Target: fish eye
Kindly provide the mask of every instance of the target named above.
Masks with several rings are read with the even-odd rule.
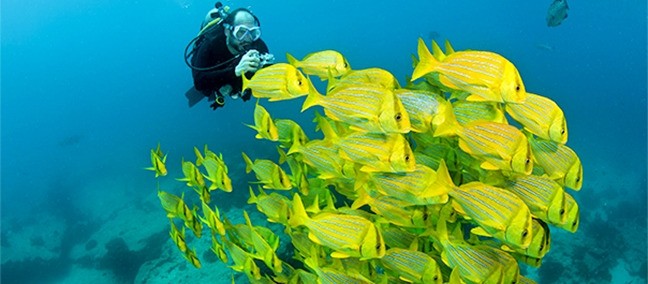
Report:
[[[409,154],[408,154],[406,155],[405,156],[405,161],[408,162],[409,162],[410,158]]]
[[[436,274],[433,278],[434,281],[437,281],[438,280],[438,276]]]
[[[581,178],[579,177],[577,177],[576,180],[577,183],[580,182]]]
[[[378,250],[382,249],[381,248],[381,244],[379,243],[377,243],[376,248]]]
[[[544,247],[544,243],[542,243],[539,248],[539,251],[542,251]]]
[[[400,121],[402,118],[401,114],[399,113],[398,112],[395,116],[395,120],[398,121]]]
[[[561,133],[560,131],[561,134],[565,134],[565,129],[561,129]]]
[[[520,86],[518,85],[516,85],[516,91],[520,91]]]
[[[528,230],[525,229],[522,234],[522,237],[525,238],[528,234]]]
[[[526,165],[529,165],[531,161],[529,160],[531,159],[526,159],[525,162]]]
[[[560,215],[564,215],[565,211],[564,209],[561,209],[559,213]]]

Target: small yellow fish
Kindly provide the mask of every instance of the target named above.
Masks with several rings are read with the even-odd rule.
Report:
[[[388,269],[394,272],[403,280],[407,282],[418,283],[443,283],[443,279],[438,263],[428,255],[422,252],[396,248],[387,249],[385,256],[381,259],[381,263]]]
[[[282,190],[288,190],[292,189],[292,185],[290,179],[280,166],[270,160],[257,159],[253,162],[243,151],[242,154],[243,158],[246,164],[246,173],[249,173],[250,171],[254,171],[256,176],[260,183],[262,183],[264,188]]]
[[[229,267],[236,271],[245,273],[251,280],[254,279],[256,280],[261,279],[261,273],[259,268],[254,261],[253,257],[245,250],[238,245],[234,243],[226,238],[223,238],[223,246],[228,253],[234,264]]]
[[[165,154],[162,158],[161,155],[160,157],[161,153],[159,150],[159,146],[158,144],[158,149],[157,151],[151,150],[151,159],[152,167],[145,168],[146,170],[150,170],[155,172],[155,176],[156,178],[160,176],[166,176],[168,172],[167,171],[165,164],[167,156]]]
[[[185,229],[183,226],[182,231],[178,230],[174,223],[172,219],[170,219],[171,228],[169,233],[172,240],[176,245],[181,252],[185,253],[187,250],[187,245],[185,241]]]
[[[297,68],[301,68],[306,75],[315,75],[324,80],[329,77],[329,73],[334,77],[338,77],[347,74],[351,69],[351,68],[348,62],[341,53],[333,50],[324,50],[322,51],[316,52],[309,54],[300,61],[298,60],[288,53],[286,55],[288,62]]]
[[[567,214],[567,218],[563,224],[558,224],[557,226],[568,231],[572,233],[576,232],[579,226],[579,217],[580,213],[578,204],[572,196],[565,192],[565,199]]]
[[[348,123],[352,125],[353,130],[358,131],[376,133],[406,133],[410,131],[410,124],[409,117],[402,103],[394,94],[391,90],[369,85],[347,85],[335,89],[324,96],[316,92],[310,92],[302,107],[302,111],[316,105],[323,106],[326,116],[334,120]]]
[[[353,177],[354,174],[351,169],[352,163],[348,162],[338,155],[338,148],[328,141],[320,140],[313,140],[303,145],[294,145],[287,154],[292,155],[299,155],[301,161],[309,166],[313,169],[313,173],[317,175],[320,179],[342,178]]]
[[[409,144],[402,134],[388,134],[352,133],[353,134],[338,138],[338,144],[340,148],[339,154],[343,159],[363,165],[361,166],[360,171],[371,172],[412,172],[415,168],[415,159]],[[336,138],[330,138],[335,141]]]
[[[381,258],[385,253],[385,245],[380,232],[371,221],[359,216],[322,212],[311,218],[307,214],[301,199],[296,193],[293,199],[293,211],[289,223],[291,227],[306,226],[309,230],[309,238],[314,242],[320,245],[328,247],[335,251],[330,256],[337,258],[358,257],[362,260],[377,258]]]
[[[444,122],[445,118],[440,118],[447,115],[446,111],[451,110],[451,108],[446,107],[446,101],[442,96],[432,92],[426,91],[402,89],[399,89],[394,91],[394,92],[403,105],[407,114],[408,114],[412,131],[420,133],[428,132],[431,129],[436,129],[438,122]]]
[[[255,195],[251,187],[249,187],[250,196],[247,202],[249,204],[256,204],[257,209],[262,213],[265,214],[269,222],[275,222],[283,224],[287,224],[287,219],[289,215],[289,209],[292,205],[291,201],[283,195],[276,193],[267,194],[259,187],[259,194]]]
[[[457,120],[461,125],[465,125],[471,122],[482,120],[504,124],[508,124],[503,110],[499,104],[490,102],[474,102],[462,100],[457,100],[452,103],[452,109]]]
[[[567,216],[565,205],[565,195],[563,187],[548,177],[542,176],[529,175],[527,176],[520,176],[514,177],[507,181],[504,188],[514,193],[523,200],[528,207],[531,213],[537,218],[544,220],[553,224],[560,224],[564,223]]]
[[[205,182],[202,174],[195,164],[190,161],[182,161],[182,167],[184,178],[176,179],[179,181],[185,181],[187,186],[191,187],[200,188],[198,189],[205,187]]]
[[[228,263],[228,257],[226,252],[223,246],[216,235],[212,233],[212,245],[210,249],[223,263]]]
[[[446,184],[448,181],[443,180],[440,176],[448,175],[446,167],[442,159],[439,170],[447,173],[440,174],[428,167],[423,165],[417,164],[412,172],[400,173],[391,173],[383,172],[358,174],[356,181],[356,188],[364,182],[368,182],[369,187],[378,191],[383,195],[393,197],[408,203],[410,205],[425,205],[442,204],[448,201],[448,191],[453,185]]]
[[[272,141],[278,141],[279,137],[278,129],[268,111],[264,107],[259,104],[259,101],[256,102],[254,113],[254,125],[245,125],[257,131],[255,138],[260,139],[266,139]]]
[[[583,181],[583,170],[581,162],[578,156],[572,149],[565,145],[556,142],[535,137],[531,134],[527,135],[530,147],[535,163],[543,169],[545,173],[552,179],[565,186],[577,191],[581,189]]]
[[[191,249],[187,249],[185,253],[183,255],[193,266],[199,269],[201,268],[201,263],[199,259],[197,257],[195,251]]]
[[[455,208],[463,215],[467,215],[481,227],[474,228],[472,232],[482,235],[490,235],[502,241],[511,247],[524,249],[528,247],[531,241],[532,231],[531,215],[529,209],[521,199],[511,192],[503,189],[487,185],[480,182],[472,182],[456,187],[449,192],[450,196],[454,198],[460,206]],[[447,180],[450,177],[443,177]]]
[[[304,131],[299,124],[292,120],[288,119],[275,119],[274,122],[277,128],[278,132],[278,141],[281,147],[286,148],[290,148],[294,143],[298,143],[302,145],[309,141],[309,140]]]
[[[461,281],[468,281],[468,283],[516,283],[519,273],[519,268],[515,260],[508,254],[504,251],[485,245],[471,245],[463,241],[463,238],[459,238],[453,234],[451,239],[446,228],[446,220],[441,219],[437,224],[436,237],[443,248],[441,255],[443,262],[451,268],[453,274],[450,278],[450,283],[464,283]],[[512,273],[504,273],[510,269],[512,267]]]
[[[367,68],[369,69],[353,70],[349,72],[341,78],[336,80],[332,75],[329,79],[329,83],[327,87],[327,92],[331,92],[335,88],[336,88],[348,85],[365,85],[369,84],[389,90],[394,90],[399,88],[400,86],[397,79],[389,71],[379,68]]]
[[[212,157],[206,157],[203,161],[203,165],[207,171],[207,175],[203,175],[213,184],[210,185],[209,190],[221,189],[225,192],[231,192],[233,188],[231,180],[227,173],[227,168],[222,160],[217,160]]]
[[[242,90],[251,89],[253,97],[260,98],[267,98],[271,101],[276,101],[292,99],[303,96],[308,94],[312,85],[308,79],[298,70],[292,65],[284,63],[277,63],[257,71],[251,79],[247,79],[246,76],[241,76],[243,79],[243,85]]]
[[[225,234],[225,226],[221,220],[220,214],[218,209],[216,206],[213,211],[206,202],[202,202],[202,210],[205,218],[199,217],[201,221],[207,225],[211,230],[213,235],[217,233],[222,236],[226,235]]]
[[[507,104],[505,107],[507,113],[514,119],[524,126],[525,129],[541,138],[554,141],[561,144],[566,144],[568,137],[568,133],[566,121],[563,112],[555,102],[548,98],[527,92],[527,98],[524,103],[516,104]]]
[[[522,103],[526,97],[525,87],[515,66],[505,58],[496,53],[483,51],[461,51],[450,54],[441,61],[437,60],[430,52],[421,38],[418,40],[418,53],[420,60],[412,75],[412,81],[417,79],[429,73],[444,86],[452,90],[464,91],[470,93],[467,100],[513,103]]]
[[[250,236],[252,245],[259,259],[263,261],[275,274],[281,273],[283,268],[282,265],[282,261],[278,257],[276,253],[276,247],[273,247],[259,232],[257,232],[255,228],[252,224],[249,216],[245,210],[243,212],[246,223],[250,230]],[[278,239],[276,236],[274,239]]]
[[[445,124],[435,132],[435,136],[440,136],[455,135],[459,136],[459,147],[465,152],[482,161],[481,167],[488,170],[501,170],[518,173],[526,175],[530,174],[533,168],[533,162],[529,145],[526,137],[520,130],[513,126],[494,122],[484,121],[474,121],[462,127],[455,123],[449,125]]]

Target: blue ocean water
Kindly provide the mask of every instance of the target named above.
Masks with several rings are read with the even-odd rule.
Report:
[[[148,263],[158,260],[184,262],[179,253],[169,249],[167,222],[155,196],[157,185],[152,173],[142,169],[149,166],[149,150],[160,143],[169,156],[169,177],[160,185],[166,190],[180,192],[182,184],[169,178],[181,176],[180,159],[193,159],[193,146],[208,144],[211,150],[222,153],[232,172],[242,172],[241,150],[252,156],[276,159],[275,145],[254,139],[253,131],[242,124],[253,122],[254,101],[228,100],[225,107],[213,112],[205,102],[189,109],[183,92],[192,85],[190,72],[181,58],[186,44],[197,34],[200,23],[213,2],[192,0],[45,1],[41,0],[3,0],[1,4],[1,197],[2,283],[163,283]],[[572,192],[581,207],[581,226],[576,234],[554,231],[552,249],[541,268],[524,271],[542,283],[564,283],[568,281],[596,283],[646,283],[646,108],[647,82],[646,1],[634,0],[570,1],[569,17],[559,27],[547,28],[544,18],[550,1],[325,1],[284,1],[223,1],[227,6],[250,7],[261,20],[264,39],[279,62],[285,62],[286,51],[299,58],[317,50],[334,49],[344,54],[354,69],[381,67],[393,73],[403,83],[412,70],[410,55],[415,54],[417,38],[451,41],[456,49],[490,50],[504,55],[517,66],[528,91],[552,98],[565,112],[569,129],[569,146],[577,152],[584,166],[584,186],[580,192]],[[312,116],[299,113],[302,100],[263,104],[276,117],[292,118],[307,126]],[[216,201],[219,207],[236,210],[246,204],[248,175],[233,176],[236,191]],[[189,267],[174,276],[181,282],[211,276]],[[221,264],[205,263],[209,266],[223,268]]]

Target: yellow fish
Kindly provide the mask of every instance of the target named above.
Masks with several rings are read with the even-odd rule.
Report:
[[[184,203],[183,198],[167,192],[158,190],[158,196],[161,202],[162,207],[167,213],[167,218],[173,218],[178,217],[184,219],[186,214],[190,211],[186,204]]]
[[[358,257],[362,260],[384,257],[385,251],[385,245],[380,232],[371,221],[359,216],[322,212],[311,218],[307,214],[301,199],[296,193],[293,200],[293,212],[289,222],[291,227],[306,226],[309,230],[309,238],[314,242],[320,245],[328,247],[335,251],[330,255],[335,258]]]
[[[455,208],[463,215],[467,215],[480,226],[472,230],[474,233],[482,235],[490,235],[502,241],[511,247],[524,249],[528,247],[531,241],[532,231],[531,215],[529,209],[521,199],[511,192],[479,182],[472,182],[456,187],[449,192],[450,196],[455,199],[460,206]]]
[[[199,169],[190,161],[182,161],[182,167],[183,173],[185,177],[176,180],[181,181],[185,181],[187,186],[191,187],[195,187],[200,189],[206,186],[203,176]]]
[[[243,212],[246,223],[250,230],[250,240],[258,258],[264,262],[276,275],[282,272],[282,261],[278,257],[275,252],[276,248],[269,244],[267,240],[260,234],[252,224],[249,216],[245,210]],[[274,239],[279,239],[275,237]]]
[[[292,120],[288,119],[275,119],[274,122],[277,128],[278,132],[278,141],[281,147],[286,148],[290,148],[294,143],[298,143],[302,145],[309,141],[309,140],[305,133],[299,124]]]
[[[547,140],[551,140],[561,144],[566,144],[568,137],[568,133],[566,121],[563,112],[555,102],[548,98],[527,92],[527,98],[524,103],[518,104],[507,104],[505,107],[507,113],[514,119],[524,126],[525,129],[539,137]]]
[[[211,183],[209,190],[221,189],[225,192],[231,192],[233,188],[231,180],[227,173],[227,168],[222,160],[218,160],[212,157],[208,157],[203,160],[202,164],[205,168],[207,172],[207,175],[204,175]]]
[[[381,263],[388,269],[396,273],[399,277],[402,280],[413,283],[443,283],[443,279],[439,265],[428,255],[422,252],[396,248],[387,249],[385,256],[381,259]]]
[[[243,158],[246,164],[246,173],[249,173],[250,171],[254,171],[256,176],[260,183],[262,183],[264,188],[282,190],[288,190],[292,189],[292,185],[290,179],[286,173],[281,169],[279,165],[270,160],[257,159],[253,162],[243,151],[242,154]]]
[[[459,147],[465,152],[482,161],[481,167],[488,170],[498,170],[510,171],[526,175],[530,174],[533,169],[533,163],[528,141],[526,137],[520,130],[515,127],[510,125],[486,121],[476,121],[470,123],[463,127],[456,125],[443,125],[443,129],[438,129],[434,136],[443,136],[455,134],[459,137]]]
[[[566,230],[572,233],[576,232],[579,226],[579,217],[580,213],[578,204],[572,196],[565,192],[565,200],[567,213],[567,217],[564,223],[561,224],[557,224],[558,227]]]
[[[412,131],[420,133],[428,132],[431,129],[436,129],[439,123],[445,121],[446,112],[452,110],[446,106],[447,102],[442,96],[432,92],[416,90],[400,89],[394,90],[394,92],[402,104],[408,114]]]
[[[334,120],[348,123],[352,125],[352,129],[356,131],[379,133],[391,132],[406,133],[410,131],[410,124],[409,117],[403,105],[393,92],[387,89],[382,88],[369,85],[347,85],[333,90],[324,96],[316,92],[311,92],[306,99],[302,107],[302,111],[316,105],[323,106],[326,116]]]
[[[187,249],[185,253],[183,255],[193,266],[197,268],[201,268],[201,263],[200,261],[197,257],[195,251],[191,249]]]
[[[393,173],[383,172],[358,174],[356,181],[356,187],[365,182],[368,182],[369,187],[378,191],[382,194],[388,196],[393,197],[408,203],[410,205],[425,205],[442,204],[448,201],[448,191],[453,185],[445,184],[448,182],[440,178],[447,174],[447,169],[442,159],[442,166],[439,166],[439,170],[446,173],[439,174],[427,166],[416,164],[415,168],[412,172],[400,173]]]
[[[297,68],[301,68],[305,74],[318,76],[322,80],[329,78],[329,73],[334,77],[338,77],[347,74],[351,69],[351,68],[348,62],[341,53],[333,50],[324,50],[322,51],[316,52],[309,54],[300,61],[288,53],[286,55],[288,62]]]
[[[256,102],[254,113],[254,125],[245,125],[257,131],[255,138],[260,139],[266,139],[272,141],[278,141],[279,137],[278,129],[270,115],[268,111],[264,107],[259,104],[259,101]]]
[[[320,140],[313,140],[303,145],[299,145],[295,144],[289,151],[288,154],[298,154],[301,161],[311,167],[314,173],[321,179],[344,178],[353,177],[352,163],[345,160],[338,155],[338,147],[335,146],[328,141]]]
[[[464,91],[470,93],[466,100],[514,103],[522,103],[526,97],[526,93],[524,85],[516,67],[507,59],[496,53],[483,51],[461,51],[450,54],[441,61],[437,60],[430,52],[421,38],[418,39],[418,54],[420,61],[413,72],[412,81],[422,77],[429,73],[444,86],[452,90]]]
[[[165,164],[167,156],[165,154],[161,159],[160,155],[159,146],[158,144],[158,151],[151,150],[151,159],[152,167],[145,168],[146,170],[150,170],[155,172],[155,176],[156,178],[160,176],[166,176],[168,172],[167,171]]]
[[[187,245],[185,241],[185,229],[183,226],[182,231],[178,230],[174,223],[172,219],[170,219],[171,228],[169,233],[172,240],[176,245],[181,252],[185,253],[187,250]]]
[[[289,215],[289,209],[292,205],[290,200],[283,195],[276,193],[267,194],[259,187],[259,194],[255,195],[251,187],[249,187],[250,196],[247,202],[249,204],[256,204],[257,209],[262,213],[265,214],[269,222],[274,222],[283,224],[287,224],[287,219]]]
[[[213,211],[206,202],[202,202],[202,210],[205,218],[199,216],[200,220],[208,226],[211,230],[213,235],[217,233],[222,236],[226,235],[225,234],[225,226],[221,219],[219,211],[216,206]]]
[[[367,68],[369,69],[355,70],[351,71],[339,79],[336,79],[331,76],[327,87],[327,92],[329,92],[336,88],[348,85],[365,85],[369,84],[386,89],[393,90],[399,88],[400,86],[397,79],[390,72],[380,68]]]
[[[534,158],[535,164],[542,168],[547,175],[552,179],[565,186],[577,191],[581,189],[583,181],[583,170],[581,162],[578,156],[572,149],[565,145],[552,141],[534,137],[532,135],[528,135],[529,144]]]
[[[354,133],[343,137],[337,138],[340,149],[339,153],[342,158],[362,165],[360,171],[371,172],[412,172],[415,168],[415,159],[409,144],[402,134],[382,134]],[[336,138],[331,138],[335,141]]]
[[[543,176],[527,175],[529,176],[520,176],[514,177],[507,181],[504,188],[514,193],[523,200],[528,207],[530,211],[535,217],[554,224],[560,224],[564,223],[567,216],[565,205],[565,194],[562,186],[547,177]]]
[[[499,104],[490,102],[475,102],[460,100],[452,102],[452,109],[457,120],[461,125],[465,125],[471,122],[482,120],[504,124],[508,124],[503,110]]]
[[[471,245],[463,241],[463,239],[453,235],[452,240],[448,234],[446,226],[446,220],[443,219],[438,222],[437,227],[436,237],[443,248],[441,255],[442,261],[452,269],[452,274],[450,278],[450,283],[464,283],[461,281],[468,281],[468,283],[516,283],[519,273],[519,268],[515,260],[508,254],[504,251],[485,245]],[[513,268],[511,273],[505,273],[509,268]]]
[[[253,97],[260,98],[267,98],[271,101],[276,101],[292,99],[303,96],[308,94],[312,85],[308,79],[298,70],[292,65],[284,63],[277,63],[257,71],[251,79],[247,79],[246,76],[241,76],[243,79],[243,85],[242,90],[251,89]]]

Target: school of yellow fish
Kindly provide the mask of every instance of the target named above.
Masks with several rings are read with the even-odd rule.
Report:
[[[182,255],[198,269],[202,263],[187,242],[185,228],[189,228],[197,239],[203,236],[203,226],[209,227],[213,253],[233,270],[244,273],[252,283],[534,283],[520,273],[520,265],[540,266],[551,245],[550,229],[561,229],[575,233],[579,224],[579,206],[565,188],[576,191],[582,187],[583,168],[576,153],[566,145],[568,134],[564,113],[550,98],[527,92],[517,68],[498,53],[474,50],[456,51],[446,40],[444,50],[435,42],[431,42],[432,52],[420,38],[411,78],[403,88],[390,72],[379,68],[352,70],[345,57],[337,51],[327,50],[313,53],[300,60],[288,55],[290,64],[278,63],[260,70],[250,79],[244,78],[244,89],[250,88],[256,98],[271,101],[288,100],[306,96],[301,111],[317,106],[322,107],[324,115],[316,114],[313,121],[322,138],[308,138],[301,126],[292,120],[275,118],[257,101],[252,128],[258,138],[277,142],[279,157],[276,161],[241,154],[248,173],[254,172],[258,186],[234,190],[223,157],[209,150],[195,148],[196,162],[182,160],[183,182],[197,193],[200,204],[188,205],[184,198],[158,189],[158,196],[171,224],[170,236]],[[280,243],[277,233],[263,226],[254,225],[245,211],[246,224],[234,224],[220,213],[210,194],[217,189],[234,194],[249,193],[249,201],[271,222],[283,225],[291,243]],[[166,175],[165,156],[159,148],[150,152],[156,177]],[[280,245],[294,248],[292,263],[302,263],[298,268],[276,254]],[[311,75],[328,81],[325,92],[318,91],[310,80]]]

